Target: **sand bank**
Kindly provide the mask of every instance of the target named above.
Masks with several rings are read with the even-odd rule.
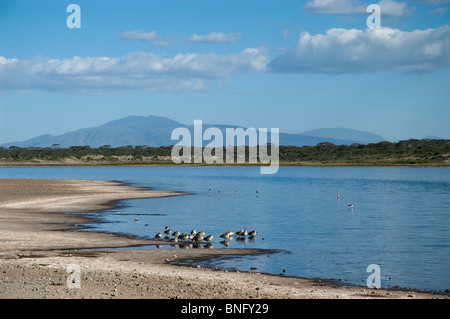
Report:
[[[119,249],[115,248],[158,244],[162,241],[137,239],[111,234],[67,230],[77,228],[76,224],[90,222],[81,212],[105,210],[112,207],[116,201],[127,199],[185,195],[177,192],[162,192],[133,187],[112,181],[46,180],[22,180],[0,179],[0,298],[125,298],[129,298],[234,299],[265,298],[278,299],[317,298],[325,299],[344,298],[394,298],[411,299],[450,298],[446,295],[414,291],[374,289],[355,287],[345,287],[328,281],[279,276],[250,272],[232,272],[196,267],[195,259],[220,255],[235,255],[267,254],[271,252],[249,249]],[[67,271],[69,265],[77,265],[79,271],[79,289],[66,281],[71,276]],[[190,267],[173,265],[173,261],[194,260],[194,266]]]

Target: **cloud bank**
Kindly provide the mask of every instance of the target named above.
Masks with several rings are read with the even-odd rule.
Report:
[[[62,59],[39,56],[28,59],[19,59],[0,56],[0,92],[25,92],[31,90],[85,94],[103,94],[125,90],[142,90],[154,92],[169,91],[202,90],[208,88],[212,82],[228,79],[234,75],[257,73],[301,73],[352,74],[389,72],[410,73],[421,73],[450,68],[450,27],[447,25],[433,29],[404,31],[387,27],[361,30],[333,28],[322,34],[313,35],[307,32],[301,34],[296,45],[282,54],[270,59],[264,49],[249,48],[237,53],[230,54],[202,53],[186,53],[169,56],[145,52],[135,52],[119,57],[77,57]],[[155,36],[151,33],[128,33],[123,35],[138,40],[146,41]],[[220,34],[215,41],[221,38]]]
[[[127,89],[141,89],[151,91],[201,90],[207,87],[209,81],[224,79],[236,74],[263,72],[268,61],[267,56],[259,49],[250,48],[239,53],[227,55],[190,53],[184,54],[178,54],[172,57],[143,52],[134,52],[119,58],[107,57],[74,57],[70,59],[57,59],[45,57],[35,57],[28,60],[10,59],[0,56],[0,90],[4,92],[21,90],[22,91],[37,89],[51,91],[57,91],[98,94]]]
[[[271,61],[268,65],[269,70],[273,72],[290,73],[324,73],[328,74],[392,72],[411,73],[431,72],[438,69],[450,67],[450,27],[447,25],[436,29],[416,30],[408,32],[390,28],[367,29],[363,30],[351,29],[330,29],[324,34],[311,35],[308,31],[302,33],[296,46],[284,54]]]

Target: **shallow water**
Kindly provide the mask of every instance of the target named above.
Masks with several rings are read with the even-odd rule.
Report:
[[[92,230],[120,233],[145,238],[152,238],[168,224],[172,231],[190,232],[193,228],[213,235],[212,247],[226,249],[219,235],[229,230],[235,231],[245,228],[249,231],[253,229],[259,231],[254,239],[230,241],[229,247],[277,249],[277,254],[216,259],[204,263],[209,266],[250,271],[251,266],[262,272],[314,278],[335,278],[351,284],[365,285],[368,275],[367,266],[374,263],[381,267],[381,287],[400,287],[442,291],[450,287],[450,168],[294,167],[281,167],[276,175],[259,175],[259,167],[59,167],[49,168],[39,167],[21,168],[0,168],[0,178],[94,179],[103,180],[117,180],[158,190],[183,191],[192,195],[163,198],[124,200],[114,209],[101,214],[101,220],[106,223],[96,224]],[[353,209],[347,206],[354,203]]]

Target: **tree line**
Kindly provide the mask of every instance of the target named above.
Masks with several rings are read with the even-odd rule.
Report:
[[[308,164],[317,165],[335,164],[340,165],[356,165],[360,164],[377,165],[450,165],[450,140],[418,139],[411,139],[397,142],[383,142],[367,144],[337,145],[327,142],[323,142],[313,146],[282,146],[278,147],[280,163],[296,165]],[[46,148],[34,147],[27,147],[23,148],[15,146],[7,147],[0,147],[0,162],[13,163],[36,161],[52,161],[57,162],[68,158],[88,163],[147,163],[171,163],[171,153],[173,146],[150,147],[145,145],[141,146],[131,146],[112,147],[108,144],[96,148],[87,146],[74,146],[67,148],[60,148],[58,144],[54,144]],[[246,147],[247,159],[249,149]]]

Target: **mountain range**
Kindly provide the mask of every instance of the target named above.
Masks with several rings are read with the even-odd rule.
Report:
[[[171,140],[172,131],[177,128],[187,128],[193,137],[194,135],[194,125],[187,125],[164,117],[154,116],[130,116],[112,121],[96,127],[88,128],[84,128],[56,136],[48,134],[35,137],[25,141],[20,141],[5,143],[0,145],[2,147],[8,147],[12,146],[23,147],[51,147],[56,144],[61,148],[65,148],[73,146],[84,146],[97,147],[108,145],[112,147],[116,147],[130,145],[134,146],[145,145],[153,147],[166,146],[177,144],[179,140]],[[384,140],[382,136],[368,132],[342,128],[324,128],[297,134],[279,132],[279,144],[287,146],[298,146],[315,145],[321,142],[329,142],[338,145],[349,145],[355,143],[363,144],[376,143]],[[226,132],[225,128],[237,128],[241,126],[233,125],[225,125],[203,124],[203,132],[208,128],[212,127],[221,129],[225,141]],[[270,142],[270,128],[268,128],[268,142]],[[205,146],[211,141],[204,141]]]

